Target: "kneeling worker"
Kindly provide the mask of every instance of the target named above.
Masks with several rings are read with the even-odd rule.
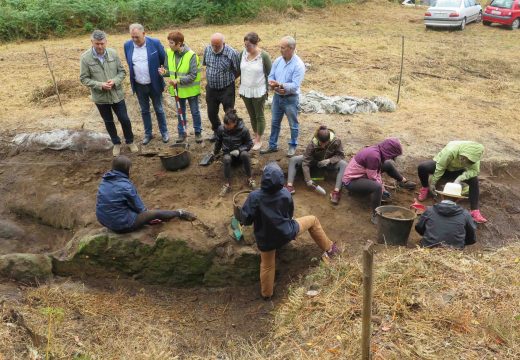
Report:
[[[390,197],[390,193],[386,191],[383,184],[382,175],[383,171],[398,182],[398,186],[411,190],[417,187],[415,183],[407,180],[398,170],[394,161],[396,157],[402,155],[402,147],[400,141],[396,138],[388,138],[382,142],[372,146],[366,147],[358,152],[350,161],[343,175],[343,185],[351,194],[370,195],[370,206],[372,211],[371,222],[377,224],[377,219],[375,209],[381,205],[381,201]]]
[[[430,207],[423,213],[415,227],[416,231],[423,236],[420,243],[421,247],[431,247],[444,246],[459,249],[463,249],[465,245],[470,245],[476,243],[476,234],[475,236],[476,225],[472,217],[468,211],[456,204],[457,200],[464,198],[461,194],[462,188],[460,184],[451,183],[447,183],[444,188],[444,192],[436,191],[441,196],[442,201]]]
[[[174,211],[166,210],[148,210],[137,193],[135,186],[129,179],[129,175],[131,164],[130,159],[124,156],[117,156],[112,163],[112,169],[104,174],[98,190],[96,205],[96,215],[99,222],[104,226],[117,233],[124,233],[133,231],[138,229],[149,223],[157,222],[158,220],[165,221],[178,217],[184,220],[192,221],[196,219],[195,215],[184,210],[178,210]]]
[[[418,201],[424,201],[430,192],[434,194],[437,182],[442,178],[457,183],[465,182],[469,187],[469,195],[471,215],[477,223],[484,223],[488,220],[480,213],[479,206],[479,183],[478,176],[480,172],[480,160],[483,154],[484,146],[478,143],[470,141],[451,141],[431,160],[420,163],[418,167],[418,175],[420,179],[422,187],[418,197]],[[429,183],[429,175],[433,175]]]
[[[315,166],[329,170],[337,171],[336,181],[334,190],[330,194],[330,199],[333,204],[338,204],[340,200],[343,174],[347,165],[341,140],[335,134],[335,132],[327,128],[327,126],[321,125],[316,131],[312,140],[308,145],[304,154],[293,157],[289,161],[287,189],[291,194],[295,193],[293,185],[294,179],[296,174],[297,166],[302,166],[305,183],[309,186],[314,186],[310,173],[310,168]]]
[[[308,230],[315,243],[325,252],[323,256],[332,257],[339,253],[338,247],[328,238],[316,216],[311,215],[293,219],[294,207],[292,196],[284,187],[284,175],[280,167],[274,162],[270,162],[264,169],[261,184],[261,188],[250,193],[242,209],[240,222],[245,225],[254,224],[254,232],[257,245],[261,253],[260,274],[261,291],[262,297],[266,300],[270,299],[273,293],[275,274],[275,257],[276,251]]]

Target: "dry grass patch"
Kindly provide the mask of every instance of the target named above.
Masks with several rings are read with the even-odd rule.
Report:
[[[386,249],[376,254],[374,292],[374,306],[372,348],[374,359],[511,359],[520,357],[520,283],[518,279],[520,245],[516,244],[493,253],[470,255],[455,251],[438,249],[426,250]],[[268,359],[360,359],[360,344],[362,301],[362,264],[340,260],[330,267],[323,267],[310,274],[301,285],[293,287],[287,300],[276,312],[272,333],[266,338],[252,344],[244,344],[239,352],[233,354],[232,358]],[[312,287],[319,287],[321,291],[317,297],[308,297],[305,292]]]

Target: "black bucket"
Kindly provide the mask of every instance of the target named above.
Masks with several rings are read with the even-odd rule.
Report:
[[[160,159],[162,164],[165,169],[170,171],[174,171],[185,168],[190,164],[191,158],[190,152],[188,150],[189,144],[185,143],[183,144],[174,144],[170,146],[170,149],[163,153],[159,154]]]
[[[378,217],[378,243],[383,243],[389,245],[397,245],[406,246],[409,235],[416,216],[416,214],[412,211],[403,207],[388,205],[377,207],[376,209],[376,213]]]

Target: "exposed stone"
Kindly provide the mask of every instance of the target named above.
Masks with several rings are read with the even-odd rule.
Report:
[[[0,220],[0,238],[9,239],[20,239],[24,237],[25,235],[25,231],[20,227],[16,224],[8,220]]]
[[[165,231],[155,236],[150,228],[128,234],[116,234],[107,230],[96,230],[80,232],[69,242],[64,250],[54,255],[53,270],[56,275],[83,277],[115,277],[123,275],[151,284],[162,284],[178,286],[221,286],[250,284],[258,281],[259,265],[260,256],[256,247],[237,243],[229,237],[223,238],[209,236],[203,232],[193,231],[194,226],[189,223],[175,220],[173,230]],[[303,261],[310,259],[305,244],[298,246],[291,246],[289,250],[281,250],[279,254],[282,261],[299,257]]]
[[[32,254],[14,253],[0,256],[0,278],[4,279],[20,281],[26,283],[32,283],[44,281],[52,276],[52,259],[48,256],[40,254]]]
[[[59,194],[61,193],[50,194],[40,201],[35,201],[30,197],[14,197],[8,203],[10,210],[22,216],[28,216],[37,219],[40,223],[57,228],[66,229],[72,229],[78,226],[85,226],[94,222],[95,220],[93,212],[85,212],[84,209],[94,207],[91,197],[81,192],[75,192],[68,195]]]

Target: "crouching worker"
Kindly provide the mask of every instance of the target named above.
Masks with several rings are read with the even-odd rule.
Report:
[[[341,140],[335,134],[335,132],[327,128],[327,126],[321,125],[316,131],[312,140],[308,145],[303,155],[292,157],[289,162],[288,175],[288,181],[286,187],[291,194],[295,193],[293,185],[294,179],[296,174],[297,166],[302,166],[305,183],[309,186],[314,186],[310,172],[310,167],[326,168],[324,169],[337,171],[336,181],[334,190],[330,194],[330,199],[333,204],[338,204],[340,200],[343,174],[347,165]]]
[[[339,249],[326,235],[319,221],[315,216],[311,215],[293,219],[294,207],[292,196],[284,187],[284,175],[281,169],[275,162],[266,165],[263,172],[260,189],[253,191],[248,197],[241,211],[241,223],[245,225],[254,224],[254,232],[257,245],[261,253],[260,273],[261,293],[262,297],[267,300],[272,296],[275,276],[275,258],[276,250],[308,231],[313,239],[322,250],[325,256],[332,257],[339,253]]]
[[[476,243],[476,234],[475,236],[476,225],[472,217],[468,211],[455,203],[464,197],[461,195],[462,189],[460,184],[447,183],[444,188],[444,192],[436,191],[441,197],[442,201],[428,208],[421,216],[415,227],[416,231],[423,236],[420,243],[421,247],[434,247],[441,246],[459,249],[463,249],[465,245],[470,245]]]
[[[390,193],[385,190],[382,179],[382,173],[384,172],[394,179],[398,181],[398,185],[406,189],[414,189],[416,184],[408,180],[399,173],[393,160],[402,154],[402,146],[397,138],[388,138],[382,142],[372,146],[366,147],[360,151],[352,158],[347,167],[343,176],[343,186],[351,193],[365,195],[370,195],[370,205],[372,213],[371,222],[375,224],[377,220],[376,216],[375,209],[380,206],[382,199],[390,198]]]
[[[136,230],[147,224],[162,221],[168,221],[173,218],[180,218],[184,220],[192,221],[196,219],[195,215],[184,210],[178,210],[174,211],[166,210],[147,210],[138,194],[135,187],[129,178],[131,163],[130,159],[124,156],[117,156],[112,163],[112,170],[105,173],[99,186],[96,205],[96,215],[99,222],[104,226],[117,233],[124,233]]]
[[[478,176],[480,172],[480,160],[483,154],[484,146],[478,143],[470,141],[451,141],[431,160],[420,163],[418,167],[418,175],[420,179],[422,187],[417,200],[423,201],[427,198],[429,193],[435,194],[436,185],[439,180],[444,179],[448,181],[453,181],[459,184],[464,181],[469,187],[469,195],[471,215],[477,223],[484,223],[488,220],[480,213],[479,206],[479,183]],[[433,175],[430,182],[428,176]]]
[[[222,149],[223,154],[224,176],[226,181],[221,190],[220,196],[224,196],[231,191],[231,168],[232,162],[241,162],[247,177],[248,186],[252,189],[256,188],[256,184],[252,177],[251,165],[251,161],[249,152],[253,145],[249,130],[245,127],[242,119],[238,117],[235,109],[229,109],[226,113],[224,119],[224,124],[219,126],[217,133],[217,138],[214,149],[214,156],[218,155]]]

